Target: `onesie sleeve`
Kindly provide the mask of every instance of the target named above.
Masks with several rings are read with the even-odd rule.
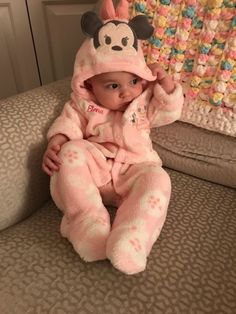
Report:
[[[181,115],[184,99],[182,88],[179,83],[175,83],[175,90],[171,94],[167,94],[164,90],[159,84],[155,84],[153,88],[153,96],[149,104],[148,109],[148,120],[149,118],[151,128],[158,127],[169,124],[179,119]]]
[[[47,135],[47,139],[50,140],[54,135],[58,134],[62,134],[68,137],[70,140],[81,139],[84,137],[85,130],[86,124],[86,120],[79,105],[80,104],[74,104],[76,103],[72,100],[66,103],[61,113],[57,119],[56,117],[56,119],[50,128]]]

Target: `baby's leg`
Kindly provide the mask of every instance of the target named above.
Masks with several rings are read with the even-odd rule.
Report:
[[[55,172],[51,180],[51,194],[57,206],[62,210],[64,214],[61,225],[61,234],[71,242],[76,252],[86,261],[94,261],[106,258],[105,250],[106,246],[106,241],[110,231],[110,218],[108,213],[103,204],[97,185],[106,183],[109,179],[110,175],[106,165],[106,160],[97,149],[83,140],[78,141],[70,141],[63,146],[59,155],[62,161],[59,172]],[[92,177],[91,173],[95,173],[96,177]]]
[[[146,265],[146,260],[153,245],[160,233],[166,217],[168,204],[170,198],[171,184],[168,174],[160,166],[148,163],[131,166],[124,176],[121,175],[117,182],[117,190],[123,197],[123,202],[119,208],[113,225],[112,230],[107,242],[107,256],[115,267],[126,274],[134,274],[144,270]]]

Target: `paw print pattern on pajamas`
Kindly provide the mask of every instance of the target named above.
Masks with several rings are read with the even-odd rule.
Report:
[[[159,198],[161,197],[156,197],[152,195],[149,197],[148,204],[152,212],[153,211],[158,210],[160,214],[161,214],[164,209],[163,203],[163,199]]]
[[[142,250],[142,246],[140,240],[138,238],[134,238],[134,239],[129,240],[129,242],[132,246],[136,252],[138,252]]]
[[[73,163],[74,161],[78,160],[78,152],[74,150],[68,150],[64,155],[65,158],[67,158],[69,163]]]
[[[144,238],[146,234],[146,224],[145,220],[138,218],[137,218],[132,221],[133,222],[123,223],[118,226],[113,230],[114,232],[123,233],[123,232],[128,233],[133,236],[135,232],[136,234],[137,232],[143,235]]]
[[[63,161],[66,165],[72,167],[72,168],[75,167],[84,165],[86,161],[85,157],[84,152],[76,147],[72,146],[73,147],[68,146],[70,147],[67,146],[62,153]]]
[[[124,248],[128,251],[132,250],[133,251],[137,253],[146,250],[145,247],[146,242],[148,241],[149,235],[146,228],[146,222],[142,219],[136,219],[130,223],[127,223],[121,224],[112,231],[113,235],[119,235],[120,239],[122,239],[124,244]]]
[[[144,195],[140,201],[141,209],[142,210],[149,215],[157,217],[162,216],[162,215],[165,211],[166,199],[165,195],[160,191],[150,191],[150,192]]]
[[[147,255],[147,242],[149,238],[149,235],[146,228],[146,222],[142,219],[136,219],[127,223],[122,223],[111,231],[107,244],[107,256],[115,267],[123,272],[127,274],[133,274],[144,270],[146,265]]]
[[[95,217],[91,216],[93,217],[87,217],[86,220],[83,221],[83,225],[85,228],[85,230],[89,230],[89,237],[92,236],[92,237],[101,234],[107,234],[110,229],[110,224],[109,220],[104,217]]]
[[[160,205],[160,198],[158,197],[153,196],[155,195],[150,195],[148,201],[148,205],[153,209],[154,209]]]

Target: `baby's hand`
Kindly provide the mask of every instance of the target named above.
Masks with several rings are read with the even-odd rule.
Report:
[[[173,80],[170,75],[168,75],[164,69],[157,63],[153,63],[148,65],[154,76],[157,76],[157,80],[156,80],[160,86],[164,89],[167,94],[169,94],[173,92],[175,88],[175,85]]]
[[[49,176],[53,176],[52,175],[54,171],[59,171],[59,168],[61,164],[61,161],[58,155],[62,145],[68,141],[68,139],[65,135],[61,134],[58,134],[51,138],[49,142],[46,150],[43,157],[42,168]]]

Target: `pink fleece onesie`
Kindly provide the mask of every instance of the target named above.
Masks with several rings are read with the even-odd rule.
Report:
[[[86,40],[77,53],[73,75],[71,100],[66,103],[62,112],[50,128],[48,134],[48,139],[57,134],[63,134],[70,138],[68,142],[62,146],[59,156],[63,162],[59,171],[54,173],[51,180],[51,194],[56,204],[64,214],[61,225],[61,232],[72,244],[77,253],[86,261],[93,261],[108,258],[115,267],[126,274],[135,274],[145,269],[147,258],[154,243],[159,235],[165,220],[171,191],[171,185],[169,177],[162,167],[161,161],[157,153],[153,150],[150,136],[150,128],[171,123],[179,118],[182,110],[183,98],[181,86],[177,84],[173,93],[168,95],[158,83],[152,83],[155,79],[146,65],[143,56],[138,40],[134,35],[133,29],[137,29],[137,19],[129,22],[125,19],[117,19],[117,10],[113,19],[99,22],[91,12],[82,21],[82,28],[93,37]],[[124,71],[133,73],[150,82],[140,96],[132,101],[125,112],[109,110],[97,104],[95,97],[87,87],[85,81],[92,76],[109,71]],[[114,204],[118,207],[112,228],[109,215],[103,204]],[[124,42],[118,38],[129,38],[129,44],[119,49],[112,49]],[[95,32],[91,25],[93,17],[99,27]],[[105,36],[109,36],[111,40],[104,42]],[[85,21],[89,17],[89,28]]]

